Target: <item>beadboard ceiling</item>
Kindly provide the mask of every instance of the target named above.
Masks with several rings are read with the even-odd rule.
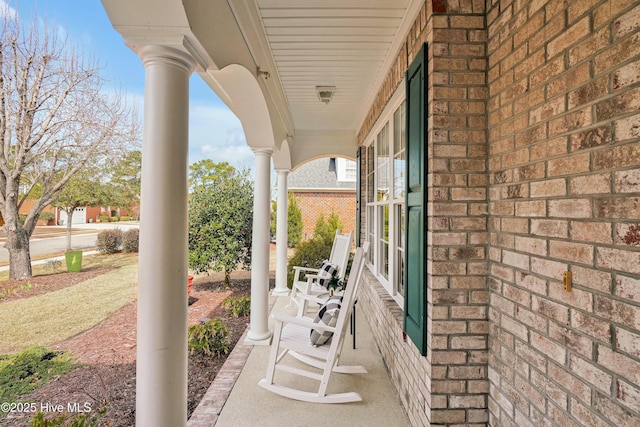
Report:
[[[331,129],[355,129],[365,117],[367,107],[384,77],[385,70],[394,58],[400,45],[397,37],[412,1],[405,0],[256,0],[263,27],[290,111],[295,129],[325,129],[330,122]],[[335,92],[328,105],[320,101],[315,90],[315,86],[335,86]]]

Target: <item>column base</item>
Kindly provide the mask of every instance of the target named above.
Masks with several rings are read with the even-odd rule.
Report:
[[[258,345],[267,346],[271,344],[272,335],[271,331],[267,331],[266,336],[265,334],[256,336],[252,336],[251,332],[249,331],[244,341],[244,345],[251,345],[255,346]]]
[[[271,295],[274,296],[288,296],[290,293],[290,289],[287,288],[283,289],[278,289],[276,288],[272,290]]]

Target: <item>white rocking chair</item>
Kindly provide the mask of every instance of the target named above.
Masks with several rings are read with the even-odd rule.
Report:
[[[290,306],[296,305],[298,307],[297,316],[301,317],[305,315],[307,310],[309,300],[314,301],[316,296],[320,294],[327,293],[327,289],[317,283],[318,279],[329,279],[325,276],[322,276],[319,269],[299,266],[294,266],[295,273],[292,286]],[[344,279],[353,240],[353,230],[347,234],[341,234],[341,230],[336,230],[336,234],[333,243],[332,248],[328,262],[338,267],[337,275],[340,280]]]
[[[349,318],[354,305],[359,284],[364,265],[364,256],[370,244],[366,241],[362,248],[357,248],[342,302],[336,325],[332,327],[320,322],[315,322],[308,318],[295,317],[281,313],[274,313],[275,327],[266,377],[259,382],[260,386],[270,391],[288,398],[314,403],[343,403],[361,401],[361,396],[355,392],[327,394],[327,388],[331,373],[368,373],[362,365],[340,365],[339,360]],[[310,392],[274,383],[275,370],[282,371],[319,381],[318,392]],[[315,346],[311,345],[310,334],[313,329],[317,331],[327,331],[334,332],[331,341],[323,345]],[[296,366],[287,363],[287,354],[302,362]]]

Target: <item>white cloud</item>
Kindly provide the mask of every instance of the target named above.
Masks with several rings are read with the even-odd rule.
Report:
[[[0,0],[0,18],[9,17],[14,20],[18,20],[18,12],[15,8],[11,7],[8,3],[2,0]]]
[[[239,169],[253,169],[254,154],[247,144],[242,126],[238,118],[224,105],[210,105],[192,101],[190,106],[189,151],[189,162],[193,163],[205,159],[210,159],[216,162],[227,162]]]

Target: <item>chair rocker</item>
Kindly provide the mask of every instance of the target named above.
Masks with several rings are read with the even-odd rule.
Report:
[[[302,318],[279,313],[274,313],[275,327],[266,375],[259,383],[261,387],[287,398],[314,403],[344,403],[362,401],[361,396],[355,392],[327,394],[327,389],[331,373],[368,373],[362,365],[340,365],[339,359],[350,315],[353,308],[364,264],[364,256],[370,243],[366,242],[362,248],[357,248],[348,281],[342,299],[342,303],[335,326],[328,326],[321,322],[315,322],[308,318]],[[316,380],[319,384],[317,392],[305,391],[274,382],[276,370]],[[313,346],[310,339],[311,330],[333,332],[331,340],[323,345]],[[284,357],[288,354],[302,363],[288,364],[292,359]]]
[[[321,275],[319,269],[299,266],[294,266],[294,276],[291,294],[291,298],[289,306],[297,306],[297,316],[301,317],[305,315],[307,310],[309,301],[313,301],[318,302],[315,297],[320,294],[326,293],[327,289],[318,283],[318,279],[329,279],[330,277]],[[336,233],[328,262],[338,267],[337,275],[340,280],[344,278],[353,240],[353,230],[347,234],[341,234],[341,230],[336,230]]]

